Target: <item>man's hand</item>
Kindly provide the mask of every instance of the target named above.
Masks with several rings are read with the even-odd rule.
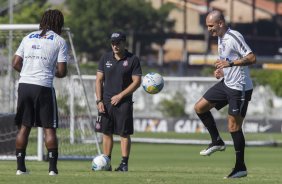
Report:
[[[215,63],[215,67],[216,69],[220,69],[225,68],[230,66],[229,63],[230,62],[226,60],[222,60],[218,59]]]
[[[215,79],[219,79],[224,76],[223,70],[221,69],[216,69],[214,72],[214,76],[217,78]]]
[[[111,103],[114,107],[115,106],[121,101],[122,97],[122,95],[120,94],[118,94],[116,95],[111,98]]]
[[[98,112],[101,113],[105,113],[105,109],[104,104],[103,102],[99,102],[97,105]]]

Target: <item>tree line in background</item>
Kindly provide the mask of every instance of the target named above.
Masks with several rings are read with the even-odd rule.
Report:
[[[84,53],[92,60],[97,61],[104,51],[110,49],[109,37],[111,32],[119,30],[125,30],[127,34],[138,33],[152,34],[159,33],[166,33],[173,32],[174,20],[169,19],[169,12],[175,7],[171,4],[168,3],[163,5],[160,9],[154,9],[149,2],[142,0],[120,0],[116,1],[108,0],[85,0],[81,1],[73,0],[67,0],[64,4],[57,7],[47,3],[47,0],[35,0],[29,1],[27,0],[14,6],[13,24],[22,23],[39,23],[42,15],[47,8],[56,8],[62,10],[65,16],[65,26],[71,28],[74,38],[75,46],[79,54]],[[252,70],[252,74],[258,84],[269,85],[278,96],[282,97],[281,79],[282,75],[282,71],[256,70]],[[159,38],[155,38],[142,40],[143,49],[148,51],[152,50],[150,47],[151,43],[163,44],[166,39],[161,37]],[[8,11],[1,11],[0,24],[9,23]],[[86,70],[89,71],[90,66],[85,66]],[[273,30],[274,29],[269,29],[271,35]],[[213,74],[210,71],[206,76]],[[4,1],[0,0],[0,4],[2,5]],[[263,44],[262,47],[266,48]]]
[[[113,31],[123,31],[128,35],[128,39],[132,39],[132,36],[137,33],[144,33],[149,34],[169,32],[173,32],[174,23],[175,21],[168,18],[170,11],[175,7],[169,3],[164,4],[159,10],[152,7],[151,3],[143,0],[120,0],[116,1],[108,0],[85,0],[81,1],[73,0],[66,0],[64,4],[59,7],[55,7],[47,2],[46,0],[35,0],[26,3],[18,4],[14,7],[14,16],[13,23],[39,23],[41,17],[44,11],[49,8],[57,8],[63,11],[65,18],[65,26],[70,28],[73,34],[73,39],[77,50],[80,54],[84,52],[88,59],[97,61],[104,51],[110,49],[110,45],[109,41],[110,35]],[[142,40],[142,50],[150,50],[150,46],[152,42],[159,44],[164,43],[165,39],[162,38],[158,39],[150,39]],[[9,23],[8,11],[5,15],[0,17],[0,23]]]
[[[163,45],[168,37],[168,35],[175,34],[173,29],[176,21],[169,18],[169,14],[172,10],[178,8],[170,3],[164,3],[160,9],[154,9],[149,1],[141,0],[120,0],[116,1],[110,0],[85,0],[81,1],[73,0],[65,0],[65,2],[57,7],[51,4],[46,0],[20,0],[15,4],[14,11],[14,16],[13,23],[38,23],[44,11],[49,8],[57,8],[63,11],[65,18],[65,26],[71,28],[75,45],[79,56],[83,55],[89,61],[97,61],[104,51],[110,49],[109,38],[112,31],[123,30],[127,33],[130,50],[136,51],[135,45],[137,41],[141,43],[139,49],[143,55],[148,55],[156,52],[151,47],[151,43],[155,43],[159,45]],[[258,20],[255,25],[251,24],[233,24],[232,27],[240,31],[243,35],[253,50],[260,55],[276,55],[281,44],[274,36],[282,36],[282,30],[278,20],[274,16],[272,20]],[[6,8],[9,0],[0,0],[0,23],[9,23],[9,15],[8,8],[5,12],[2,7],[4,1]]]

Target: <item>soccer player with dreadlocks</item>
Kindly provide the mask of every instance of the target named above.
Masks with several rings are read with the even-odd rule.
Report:
[[[43,127],[45,140],[45,145],[48,151],[49,167],[49,175],[57,175],[58,173],[57,165],[58,153],[58,143],[56,133],[56,129],[58,126],[58,116],[55,92],[53,85],[53,77],[64,78],[67,73],[67,46],[65,40],[60,36],[64,22],[63,14],[58,10],[47,10],[43,15],[40,24],[40,30],[32,32],[24,37],[13,58],[13,68],[20,73],[18,92],[17,111],[15,118],[15,122],[18,127],[18,132],[16,138],[17,175],[21,175],[29,173],[25,165],[26,148],[28,143],[28,138],[32,127]]]

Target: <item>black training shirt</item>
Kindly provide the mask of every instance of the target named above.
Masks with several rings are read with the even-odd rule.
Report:
[[[102,72],[104,75],[103,98],[104,103],[110,103],[111,99],[113,96],[118,94],[129,86],[132,82],[132,75],[137,75],[142,76],[142,72],[140,64],[139,58],[126,50],[126,53],[124,58],[120,60],[116,60],[114,57],[114,53],[113,52],[109,52],[103,55],[100,59],[98,68],[98,72]],[[125,97],[122,101],[132,101],[132,95],[128,95],[130,96]]]

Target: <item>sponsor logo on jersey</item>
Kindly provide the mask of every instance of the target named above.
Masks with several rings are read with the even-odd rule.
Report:
[[[107,61],[106,63],[106,67],[109,68],[113,65],[112,64],[111,61]]]
[[[41,39],[53,40],[54,39],[54,35],[45,35],[41,37],[40,34],[31,34],[29,37],[30,39],[35,38],[40,39],[43,38]]]
[[[41,45],[32,45],[32,49],[41,49]]]
[[[37,56],[25,56],[25,59],[35,59],[39,60],[39,59],[43,60],[47,60],[47,57]]]

